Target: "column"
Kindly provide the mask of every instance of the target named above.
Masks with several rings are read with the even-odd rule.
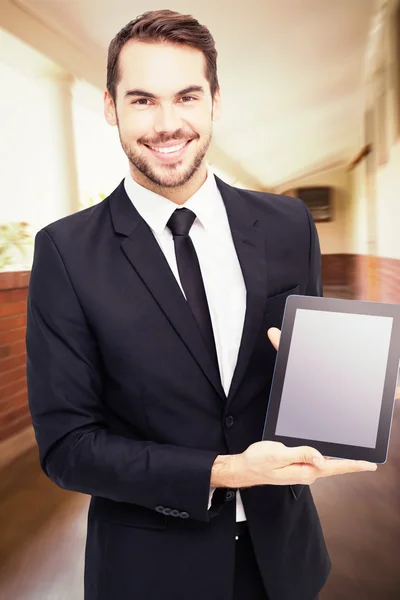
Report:
[[[56,71],[38,76],[38,81],[41,91],[42,106],[39,107],[42,121],[42,137],[38,142],[38,150],[41,154],[41,168],[43,179],[43,201],[39,202],[40,220],[44,225],[79,210],[79,194],[76,155],[74,137],[72,102],[72,88],[74,81],[73,76],[65,72]]]

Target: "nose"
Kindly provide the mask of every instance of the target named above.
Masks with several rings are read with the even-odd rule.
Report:
[[[157,114],[156,119],[154,125],[154,130],[158,133],[171,133],[177,131],[181,126],[181,121],[177,114],[174,106],[162,106],[160,105],[157,110]]]

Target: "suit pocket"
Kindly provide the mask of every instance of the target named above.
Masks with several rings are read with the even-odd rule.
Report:
[[[299,285],[298,285],[286,291],[274,296],[267,298],[264,311],[264,327],[267,332],[269,328],[273,327],[281,329],[285,310],[285,304],[287,299],[290,295],[297,294],[299,290]]]
[[[285,306],[286,300],[288,296],[297,294],[299,290],[299,285],[297,285],[286,291],[271,297],[267,298],[264,313],[267,314],[279,312],[283,312]]]
[[[165,529],[167,525],[167,517],[164,515],[150,509],[136,505],[127,503],[116,502],[106,499],[97,497],[92,500],[93,517],[106,522],[132,527],[152,529]]]

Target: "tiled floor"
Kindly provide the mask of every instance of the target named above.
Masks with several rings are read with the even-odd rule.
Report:
[[[400,415],[400,401],[396,400],[388,459],[385,465],[379,465],[377,472],[369,473],[350,474],[334,478],[320,479],[311,487],[322,523],[333,565],[331,575],[321,595],[321,600],[400,600]]]
[[[88,499],[84,496],[61,490],[51,483],[39,469],[36,448],[22,455],[12,466],[0,471],[0,598],[6,600],[82,600],[83,557]],[[333,563],[332,575],[321,595],[321,600],[400,600],[400,575],[399,562],[400,540],[400,406],[396,405],[392,432],[389,460],[374,473],[356,474],[316,481],[312,488]]]
[[[21,456],[11,465],[0,470],[0,600],[82,600],[83,560],[88,497],[59,489],[48,480],[39,468],[36,447]],[[332,575],[321,595],[321,600],[400,600],[400,400],[395,408],[388,462],[375,472],[349,475],[317,481],[312,488],[333,563]],[[325,295],[348,297],[348,291],[324,290]]]
[[[0,600],[82,600],[84,549],[88,498],[82,495],[68,492],[60,489],[47,479],[38,464],[37,450],[34,448],[18,458],[14,463],[0,471]]]

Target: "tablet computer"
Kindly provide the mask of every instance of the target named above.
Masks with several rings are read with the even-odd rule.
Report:
[[[306,445],[316,448],[323,456],[347,459],[365,460],[380,464],[386,462],[393,413],[400,356],[400,305],[330,298],[291,295],[287,298],[262,439],[281,442],[290,447]]]

